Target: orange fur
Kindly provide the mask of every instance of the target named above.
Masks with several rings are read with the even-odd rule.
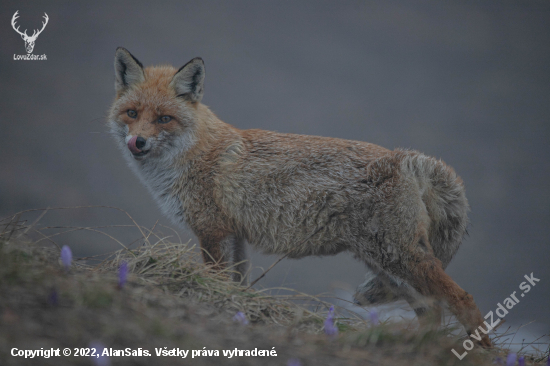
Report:
[[[366,302],[380,298],[406,298],[419,316],[430,310],[437,316],[441,310],[437,304],[419,303],[425,296],[445,301],[469,333],[483,321],[474,300],[443,271],[460,245],[466,229],[468,205],[462,181],[451,168],[442,162],[415,151],[391,150],[369,143],[332,138],[279,133],[260,130],[240,130],[221,121],[201,102],[204,78],[204,65],[201,59],[194,59],[179,70],[167,66],[144,68],[127,50],[118,49],[115,61],[117,95],[109,116],[110,126],[130,166],[148,188],[165,214],[177,223],[188,225],[199,238],[205,261],[222,267],[226,261],[240,262],[245,256],[242,244],[245,240],[266,253],[281,254],[296,258],[312,255],[331,255],[344,251],[351,252],[378,276],[366,282],[358,293]],[[137,135],[146,144],[138,149],[134,145],[130,151],[126,144],[135,143]],[[238,266],[238,279],[245,275],[246,267]],[[172,117],[169,123],[160,123],[162,116]],[[490,339],[485,335],[481,344],[490,346]],[[128,117],[128,109],[137,112],[134,118]]]

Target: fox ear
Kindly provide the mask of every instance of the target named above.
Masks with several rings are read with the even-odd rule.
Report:
[[[202,99],[203,93],[203,86],[205,74],[205,69],[203,60],[198,57],[190,61],[178,70],[171,81],[170,86],[174,88],[178,97],[181,97],[189,100],[194,103],[198,102]]]
[[[115,74],[116,78],[115,83],[115,87],[117,94],[119,94],[131,86],[138,83],[143,82],[145,78],[142,64],[128,51],[124,48],[118,46],[115,56]]]

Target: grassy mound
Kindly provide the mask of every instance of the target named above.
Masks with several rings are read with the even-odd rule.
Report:
[[[288,297],[271,296],[264,292],[236,285],[229,279],[230,269],[220,272],[204,265],[196,250],[188,244],[170,243],[153,233],[146,236],[138,249],[122,249],[94,266],[76,260],[66,269],[61,262],[59,248],[38,245],[21,234],[29,228],[10,222],[0,232],[0,365],[171,365],[175,364],[198,365],[480,365],[491,365],[496,357],[505,358],[506,351],[498,348],[489,351],[475,348],[461,361],[450,350],[462,350],[462,340],[450,334],[451,329],[431,330],[418,330],[409,322],[387,322],[375,325],[336,310],[337,336],[327,336],[323,330],[329,305],[315,298],[317,312],[302,306]],[[94,357],[86,356],[92,346],[97,350],[105,348],[110,356]],[[25,350],[43,351],[32,359],[13,355]],[[527,357],[527,364],[542,364],[543,355]],[[122,263],[130,270],[127,280],[119,278]],[[59,349],[60,355],[46,358],[44,351]],[[233,319],[239,311],[244,315],[239,322]],[[63,356],[63,349],[71,350],[71,356]]]

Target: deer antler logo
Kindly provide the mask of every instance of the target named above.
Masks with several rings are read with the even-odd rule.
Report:
[[[35,45],[35,42],[39,34],[43,31],[47,24],[49,19],[46,13],[45,13],[44,17],[46,22],[42,22],[43,25],[41,30],[34,30],[32,36],[28,36],[26,32],[27,30],[23,32],[19,31],[19,25],[16,29],[16,19],[19,18],[17,10],[12,18],[11,24],[14,30],[19,34],[20,34],[25,43],[25,47],[28,54],[32,53]]]

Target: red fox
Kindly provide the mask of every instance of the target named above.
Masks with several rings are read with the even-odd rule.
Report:
[[[360,304],[394,297],[407,299],[422,321],[427,313],[440,314],[439,302],[426,301],[428,297],[445,302],[470,334],[484,322],[473,297],[457,285],[444,271],[462,241],[468,222],[467,213],[469,208],[462,181],[451,168],[440,161],[415,151],[386,149],[370,143],[331,138],[271,132],[257,129],[241,130],[223,122],[202,102],[205,70],[202,58],[194,58],[178,70],[170,66],[145,67],[124,48],[118,48],[115,55],[116,97],[108,116],[109,126],[131,168],[149,190],[165,215],[177,223],[188,225],[199,239],[205,262],[221,266],[229,262],[238,263],[237,272],[245,276],[245,241],[264,252],[296,258],[313,255],[332,255],[345,251],[350,252],[373,272],[355,296]],[[483,333],[481,343],[485,347],[492,346],[489,337]]]

